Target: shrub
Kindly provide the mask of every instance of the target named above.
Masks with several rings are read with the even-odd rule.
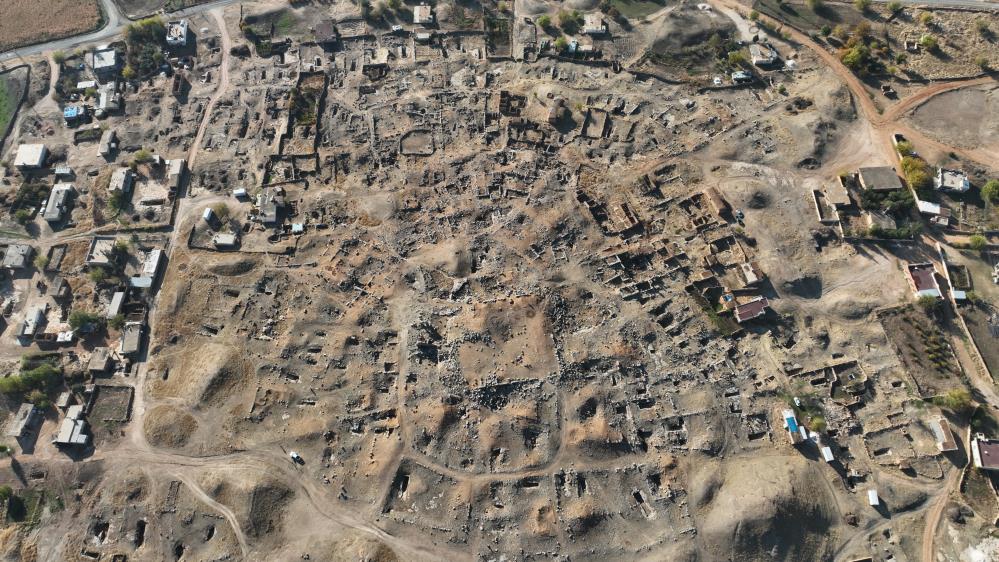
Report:
[[[727,60],[729,65],[736,66],[741,66],[747,63],[747,58],[745,54],[741,51],[730,51],[727,56]]]
[[[907,141],[901,141],[896,144],[896,149],[903,157],[910,156],[914,155],[914,148],[911,142]]]
[[[95,313],[79,310],[75,310],[69,315],[68,322],[70,326],[73,330],[79,330],[86,326],[92,326],[99,327],[103,324],[104,318]]]
[[[748,17],[752,21],[756,21],[758,20],[760,15],[758,11],[756,10],[751,10]]]
[[[40,270],[44,270],[48,266],[49,262],[49,258],[46,254],[40,253],[35,256],[33,260],[33,264],[36,268]]]
[[[548,14],[544,14],[537,18],[536,22],[538,26],[544,29],[550,28],[552,22],[551,18]]]
[[[106,280],[108,275],[105,269],[101,267],[94,267],[88,271],[88,278],[96,284],[101,284]]]
[[[557,51],[561,53],[566,49],[568,45],[568,40],[563,36],[559,36],[554,42],[554,46]]]
[[[919,45],[923,48],[929,51],[933,51],[937,50],[938,46],[938,42],[936,38],[929,34],[925,34],[919,38]]]
[[[576,10],[571,11],[565,10],[561,10],[558,14],[558,25],[566,34],[573,35],[577,33],[582,23],[582,18],[580,12]]]
[[[20,209],[15,212],[14,217],[17,222],[21,225],[26,225],[30,221],[31,217],[31,213],[26,209]]]
[[[125,322],[125,318],[123,314],[118,314],[108,320],[108,326],[113,329],[120,331],[124,326]]]
[[[832,28],[827,24],[826,24],[821,27],[820,31],[822,35],[822,36],[826,37],[830,36],[832,32]]]
[[[26,397],[26,401],[32,403],[37,407],[44,410],[49,408],[51,404],[47,395],[42,391],[38,389],[34,389]]]
[[[990,29],[988,21],[984,19],[977,19],[975,22],[975,28],[980,35],[986,36],[990,34]]]
[[[897,13],[901,11],[903,7],[902,3],[898,0],[891,0],[887,5],[888,10],[893,14]]]
[[[972,405],[972,397],[969,391],[963,388],[953,389],[942,395],[933,398],[933,403],[941,407],[947,408],[959,414],[968,412]]]
[[[121,212],[124,208],[126,203],[125,195],[122,190],[117,190],[110,193],[108,200],[108,206],[110,210],[116,214]]]
[[[989,67],[989,62],[988,58],[983,55],[980,55],[975,58],[975,64],[983,70],[987,70]]]
[[[979,234],[974,234],[969,239],[969,247],[974,250],[979,251],[983,250],[987,244],[987,239],[983,235]]]
[[[220,203],[215,204],[212,208],[213,212],[219,220],[223,222],[230,217],[230,210],[228,206],[224,203]]]
[[[981,194],[984,199],[992,203],[999,203],[999,180],[995,179],[988,180],[981,189]]]
[[[927,313],[932,313],[939,309],[942,301],[938,297],[927,295],[917,298],[917,303],[922,310]]]
[[[152,161],[153,157],[152,153],[148,149],[142,148],[134,153],[133,158],[133,162],[140,164],[144,164]]]
[[[806,0],[806,4],[808,8],[814,12],[820,11],[824,6],[823,0]]]
[[[920,12],[919,21],[922,25],[927,26],[931,25],[934,19],[932,13],[923,11],[925,12]]]
[[[0,500],[5,501],[9,500],[13,496],[13,492],[12,488],[8,485],[2,485],[0,488]]]
[[[871,0],[854,0],[854,5],[857,10],[861,12],[865,12],[869,9],[871,4]]]

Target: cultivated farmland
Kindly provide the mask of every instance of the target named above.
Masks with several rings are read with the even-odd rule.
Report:
[[[101,16],[97,0],[4,0],[0,5],[0,52],[17,47],[72,35],[94,29],[100,24]]]

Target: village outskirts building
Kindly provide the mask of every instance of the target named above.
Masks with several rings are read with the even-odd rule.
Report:
[[[16,271],[24,269],[30,265],[34,250],[32,246],[25,244],[11,244],[6,250],[3,256],[2,267],[10,271]]]
[[[941,452],[948,452],[957,450],[958,448],[949,424],[943,416],[939,416],[929,421],[929,426],[935,437],[938,450]]]
[[[427,4],[421,4],[413,8],[413,23],[417,25],[426,25],[433,24],[435,21],[431,6]]]
[[[42,417],[41,414],[33,404],[23,402],[6,427],[5,436],[14,438],[23,449],[24,441],[31,438],[35,431]]]
[[[975,467],[982,470],[999,472],[999,439],[986,438],[984,435],[979,433],[972,439],[970,448],[973,462]]]
[[[593,36],[600,36],[607,33],[607,27],[600,14],[598,13],[590,13],[585,15],[582,30],[582,34]]]
[[[858,180],[862,188],[866,190],[881,191],[889,191],[900,190],[904,187],[894,168],[887,166],[881,166],[877,167],[863,167],[858,170]]]
[[[910,286],[913,290],[916,297],[927,297],[944,298],[936,279],[936,271],[932,263],[927,262],[925,263],[907,264],[906,269]]]
[[[937,173],[934,178],[934,186],[936,190],[960,193],[964,193],[970,190],[970,181],[965,173],[957,170],[942,168],[938,168]]]
[[[22,171],[29,170],[35,170],[44,167],[48,154],[48,148],[43,144],[21,144],[18,148],[13,162],[15,167]]]
[[[114,48],[106,47],[97,48],[93,53],[92,66],[94,72],[101,81],[112,80],[119,70],[120,63],[117,51]]]
[[[120,192],[126,201],[131,195],[134,182],[134,174],[130,168],[126,167],[122,167],[115,170],[112,174],[108,188],[109,193]]]
[[[762,68],[766,68],[774,66],[778,62],[778,58],[774,50],[767,46],[755,43],[752,43],[749,48],[752,65]]]
[[[188,40],[189,24],[187,20],[168,21],[166,28],[166,42],[169,47],[182,47],[186,46]]]
[[[56,437],[51,442],[60,448],[71,448],[84,446],[88,444],[90,440],[87,423],[84,417],[83,405],[74,405],[68,407],[66,413]]]
[[[57,223],[62,221],[65,217],[69,209],[69,205],[72,197],[75,192],[74,185],[67,183],[59,183],[52,188],[43,213],[43,218],[50,223]]]

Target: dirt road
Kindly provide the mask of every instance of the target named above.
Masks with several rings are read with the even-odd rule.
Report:
[[[210,121],[214,107],[218,101],[227,91],[229,84],[229,67],[230,39],[223,15],[222,8],[218,8],[211,11],[210,13],[216,21],[220,29],[222,48],[222,55],[219,73],[219,82],[215,92],[206,105],[202,119],[188,155],[187,164],[189,170],[193,170],[205,132]]]
[[[942,490],[926,513],[926,524],[923,535],[921,559],[925,562],[933,562],[934,546],[935,535],[943,512],[949,501],[951,492],[957,487],[963,473],[963,469],[955,469],[948,477]]]

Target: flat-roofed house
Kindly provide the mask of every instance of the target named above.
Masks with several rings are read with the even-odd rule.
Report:
[[[903,187],[901,180],[893,168],[886,166],[878,167],[864,167],[859,169],[859,180],[861,187],[867,190],[882,191],[889,191],[902,189]]]

